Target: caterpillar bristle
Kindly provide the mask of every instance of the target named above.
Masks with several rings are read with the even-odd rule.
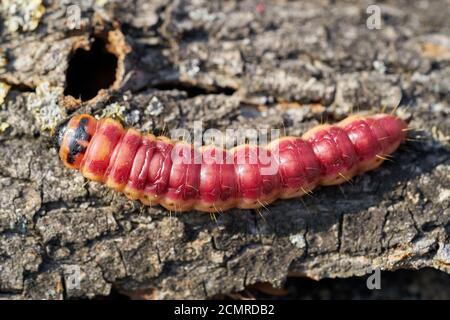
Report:
[[[265,223],[268,224],[267,220],[266,219],[259,209],[258,208],[256,209],[255,210]]]
[[[282,127],[283,132],[282,136],[286,136],[286,129],[285,124],[283,119],[281,117],[281,122],[280,120]]]
[[[344,191],[344,190],[341,185],[338,185],[338,187],[340,191],[344,198],[347,198],[347,196]]]
[[[222,210],[217,208],[214,203],[213,206],[213,207],[216,212],[220,215],[224,213],[223,212]]]
[[[302,198],[301,196],[300,199],[299,197],[301,203],[306,210],[309,215],[311,213],[308,207],[305,202]]]
[[[351,184],[352,186],[353,184],[350,178],[349,178],[340,172],[339,171],[338,175],[343,178],[346,182]]]
[[[270,211],[266,205],[258,199],[257,200],[257,201],[261,207],[263,207],[265,210]]]
[[[216,223],[218,226],[218,221],[216,217],[214,212],[210,212],[210,219]]]
[[[405,139],[406,141],[411,142],[419,142],[423,143],[426,139],[426,137],[418,136],[414,136],[416,137],[409,137]]]
[[[376,156],[377,158],[382,160],[385,161],[392,161],[392,159],[388,158],[389,157],[379,155],[377,154]]]
[[[402,129],[402,132],[409,132],[413,131],[422,132],[426,132],[426,130],[424,129],[414,127],[410,126],[409,126],[406,128]]]
[[[301,191],[305,194],[309,196],[314,198],[313,193],[313,191],[312,190],[308,190],[302,187],[301,186]]]
[[[392,110],[390,114],[393,115],[396,113],[397,109],[399,106],[399,104],[397,104]]]
[[[384,137],[381,137],[377,139],[380,143],[381,142],[390,138],[387,136]]]

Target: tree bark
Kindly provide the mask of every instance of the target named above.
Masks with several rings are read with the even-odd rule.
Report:
[[[267,282],[280,287],[288,275],[317,279],[366,275],[371,267],[383,270],[435,268],[450,274],[450,105],[450,2],[386,1],[381,4],[381,29],[371,29],[366,26],[368,2],[303,1],[299,2],[269,1],[94,1],[75,3],[43,1],[43,7],[23,8],[34,13],[29,20],[15,20],[6,0],[0,7],[1,26],[0,41],[0,94],[8,91],[0,108],[0,292],[1,298],[81,298],[108,295],[113,287],[127,295],[158,299],[185,298],[203,299],[242,290],[253,283]],[[323,187],[300,199],[280,200],[262,210],[234,210],[216,215],[217,221],[207,214],[169,212],[159,207],[144,207],[96,183],[86,182],[78,172],[64,168],[50,142],[50,132],[56,123],[69,115],[82,112],[119,117],[129,126],[164,134],[175,128],[191,128],[201,119],[205,128],[280,128],[286,135],[298,135],[323,121],[335,122],[356,111],[378,112],[383,106],[408,120],[411,127],[424,131],[410,134],[420,140],[407,142],[381,167],[339,187]],[[99,92],[93,99],[82,99],[84,81]],[[70,67],[80,72],[70,79],[67,72]],[[81,21],[74,19],[79,8]]]

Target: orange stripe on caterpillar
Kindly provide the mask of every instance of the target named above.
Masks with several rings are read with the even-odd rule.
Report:
[[[88,179],[104,183],[109,187],[126,194],[128,198],[140,201],[147,205],[159,204],[170,210],[178,211],[197,210],[207,212],[223,211],[232,208],[257,208],[281,198],[291,198],[301,196],[319,185],[336,185],[347,181],[356,175],[377,168],[383,161],[385,156],[393,153],[406,138],[407,124],[395,115],[381,114],[367,117],[352,116],[335,125],[321,125],[310,130],[301,137],[284,137],[273,141],[264,147],[242,145],[229,150],[211,146],[204,146],[198,149],[184,142],[174,142],[167,138],[144,135],[133,129],[126,129],[117,121],[110,119],[97,120],[90,115],[82,114],[73,117],[57,129],[56,135],[60,158],[67,167],[79,170]],[[262,161],[263,155],[270,160]]]

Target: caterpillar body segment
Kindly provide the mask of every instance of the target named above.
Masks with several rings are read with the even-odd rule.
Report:
[[[346,182],[356,175],[377,168],[406,138],[407,124],[398,117],[386,113],[367,117],[351,116],[335,125],[320,125],[308,131],[301,137],[284,137],[270,142],[267,146],[241,145],[229,150],[211,146],[195,147],[185,142],[176,142],[164,137],[156,137],[150,134],[143,134],[132,128],[126,129],[118,122],[109,118],[98,120],[88,114],[76,115],[57,129],[56,137],[60,158],[67,167],[79,170],[86,178],[103,183],[109,187],[125,194],[130,199],[139,200],[146,205],[161,205],[170,210],[177,211],[197,210],[207,212],[220,212],[234,207],[247,209],[262,207],[280,198],[299,197],[320,185],[334,185]]]

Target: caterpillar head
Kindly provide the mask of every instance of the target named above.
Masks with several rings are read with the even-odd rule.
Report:
[[[76,169],[79,169],[83,158],[90,141],[96,130],[97,124],[97,120],[91,116],[86,114],[80,114],[82,115],[77,115],[63,122],[56,127],[54,134],[54,143],[59,152],[59,156],[66,166]]]

